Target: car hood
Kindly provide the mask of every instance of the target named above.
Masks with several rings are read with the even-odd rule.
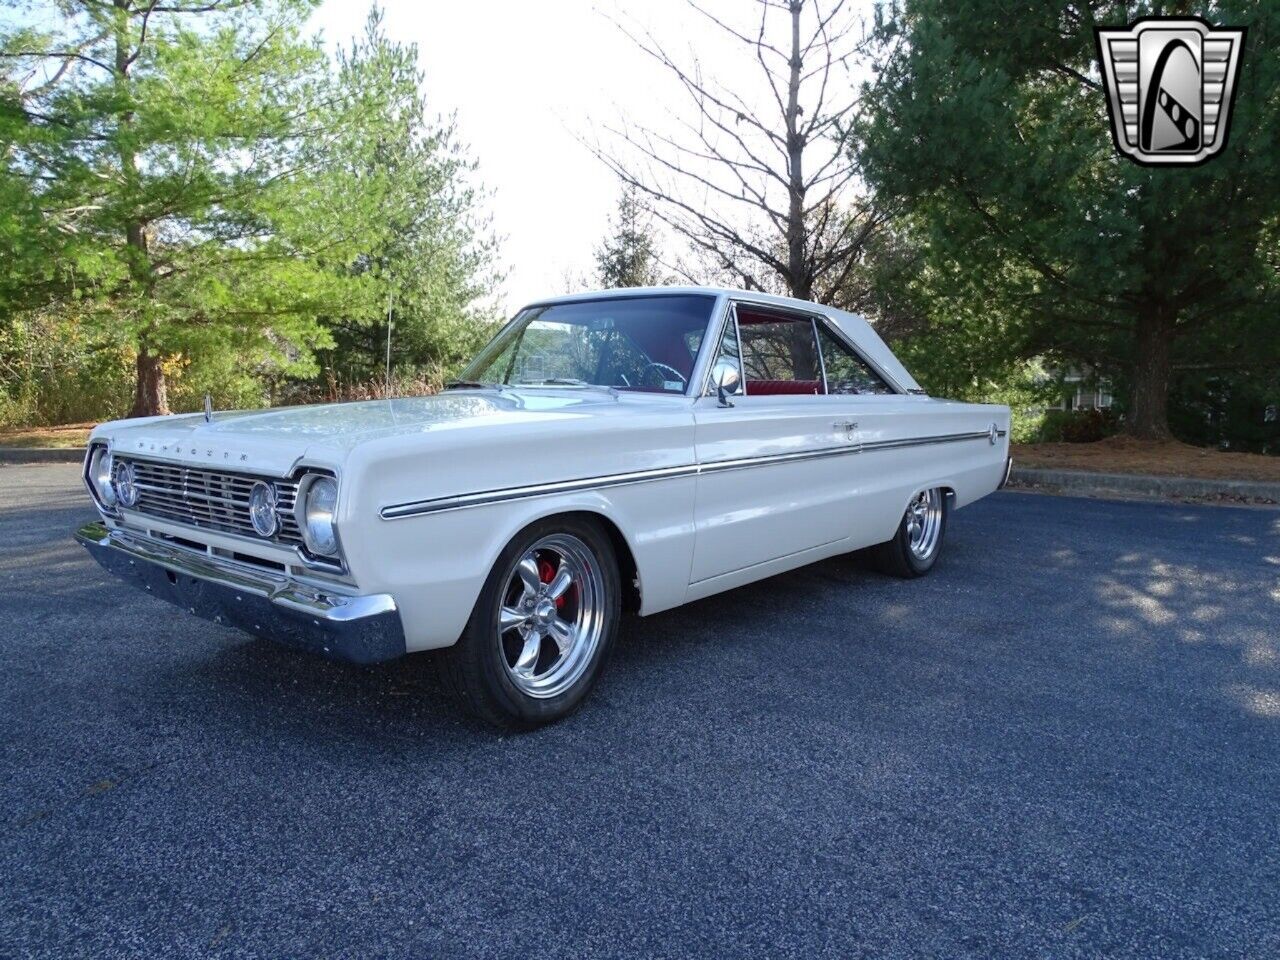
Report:
[[[117,453],[139,455],[197,465],[265,469],[286,473],[315,444],[348,448],[360,442],[392,435],[519,421],[568,419],[616,410],[621,397],[605,390],[586,389],[528,390],[507,389],[454,391],[439,395],[281,408],[262,411],[217,411],[208,422],[202,414],[159,417],[105,424],[95,430],[93,438],[110,437]],[[644,397],[626,395],[628,404]]]

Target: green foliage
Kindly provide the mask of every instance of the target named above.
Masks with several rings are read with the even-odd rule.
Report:
[[[471,168],[453,141],[452,125],[426,122],[417,86],[416,51],[386,41],[375,9],[365,38],[333,68],[317,42],[302,33],[316,0],[216,0],[192,6],[57,0],[31,4],[6,0],[16,26],[1,29],[0,137],[11,146],[0,163],[0,250],[9,267],[0,281],[0,324],[40,309],[83,324],[88,340],[118,342],[167,375],[185,379],[173,397],[187,406],[206,388],[239,405],[266,402],[282,381],[321,374],[315,353],[384,318],[390,283],[396,283],[397,316],[414,361],[456,357],[472,337],[468,306],[486,291],[491,246],[480,238],[473,217],[475,197],[463,181]],[[163,408],[162,392],[141,398],[144,407]]]
[[[624,184],[615,216],[610,223],[610,234],[604,238],[596,253],[598,281],[603,288],[658,286],[662,283],[648,210],[637,187],[632,184]]]
[[[1177,435],[1191,443],[1233,450],[1280,454],[1280,370],[1252,373],[1209,371],[1191,371],[1180,377],[1173,395],[1170,412],[1171,422]],[[1267,420],[1269,407],[1272,419]]]
[[[1280,9],[1273,4],[1235,0],[1181,4],[1178,11],[1249,28],[1229,145],[1222,155],[1196,168],[1145,168],[1120,157],[1113,147],[1103,93],[1097,88],[1093,29],[1153,12],[1149,4],[1008,4],[998,0],[909,0],[884,12],[881,36],[890,54],[870,100],[875,104],[858,126],[865,174],[884,199],[893,198],[908,212],[906,228],[921,250],[922,269],[912,281],[916,300],[947,358],[963,369],[1037,357],[1123,376],[1130,395],[1130,426],[1161,430],[1166,386],[1179,369],[1205,363],[1274,368],[1280,361],[1280,340],[1270,333],[1280,295],[1276,238],[1280,209]]]
[[[127,409],[132,392],[133,360],[124,343],[92,334],[74,315],[63,311],[32,311],[0,326],[0,426],[49,425],[100,420],[104,411]]]
[[[351,385],[383,377],[389,308],[392,326],[392,371],[403,377],[432,379],[455,372],[488,340],[497,318],[491,309],[476,309],[495,289],[494,243],[479,212],[481,197],[469,181],[476,168],[457,141],[454,119],[430,120],[419,92],[422,79],[415,46],[393,43],[384,34],[378,9],[371,13],[363,36],[339,57],[338,83],[345,96],[362,110],[386,118],[370,135],[350,144],[343,152],[363,188],[376,193],[381,229],[368,234],[348,268],[354,277],[376,280],[381,298],[376,319],[371,323],[361,316],[328,318],[334,345],[319,356],[324,383]]]

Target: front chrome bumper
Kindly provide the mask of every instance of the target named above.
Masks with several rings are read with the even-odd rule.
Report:
[[[332,592],[299,582],[274,571],[164,543],[153,538],[110,529],[96,520],[81,527],[75,536],[103,568],[132,584],[205,619],[227,624],[305,650],[356,663],[373,663],[404,655],[405,639],[395,600],[387,594],[356,596]]]

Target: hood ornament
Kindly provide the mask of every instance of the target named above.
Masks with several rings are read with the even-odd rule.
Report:
[[[204,397],[203,413],[205,422],[208,423],[212,421],[213,409],[212,399],[210,394],[206,393]]]

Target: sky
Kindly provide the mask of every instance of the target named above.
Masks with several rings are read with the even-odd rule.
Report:
[[[623,112],[648,111],[653,102],[645,95],[658,73],[607,18],[627,11],[611,4],[580,0],[458,2],[454,0],[384,0],[387,31],[396,41],[417,43],[429,111],[444,114],[456,112],[460,136],[479,163],[478,179],[492,194],[488,204],[508,275],[499,301],[508,315],[524,303],[575,288],[593,267],[593,250],[604,235],[618,197],[618,181],[579,140]],[[342,43],[363,28],[370,0],[327,0],[313,21],[328,43]],[[683,0],[649,0],[646,17],[659,21],[683,14]]]
[[[391,38],[417,44],[429,111],[456,114],[460,136],[479,163],[478,179],[491,193],[489,208],[508,275],[498,301],[507,315],[532,300],[584,288],[594,268],[594,251],[605,235],[620,192],[617,179],[581,141],[597,142],[623,120],[672,130],[670,110],[681,102],[675,83],[618,28],[650,31],[682,59],[695,55],[722,80],[749,88],[759,83],[759,68],[681,0],[383,0],[386,28]],[[363,28],[370,0],[326,0],[312,22],[329,44],[345,44]],[[705,0],[708,10],[731,18],[758,8],[741,0]]]

